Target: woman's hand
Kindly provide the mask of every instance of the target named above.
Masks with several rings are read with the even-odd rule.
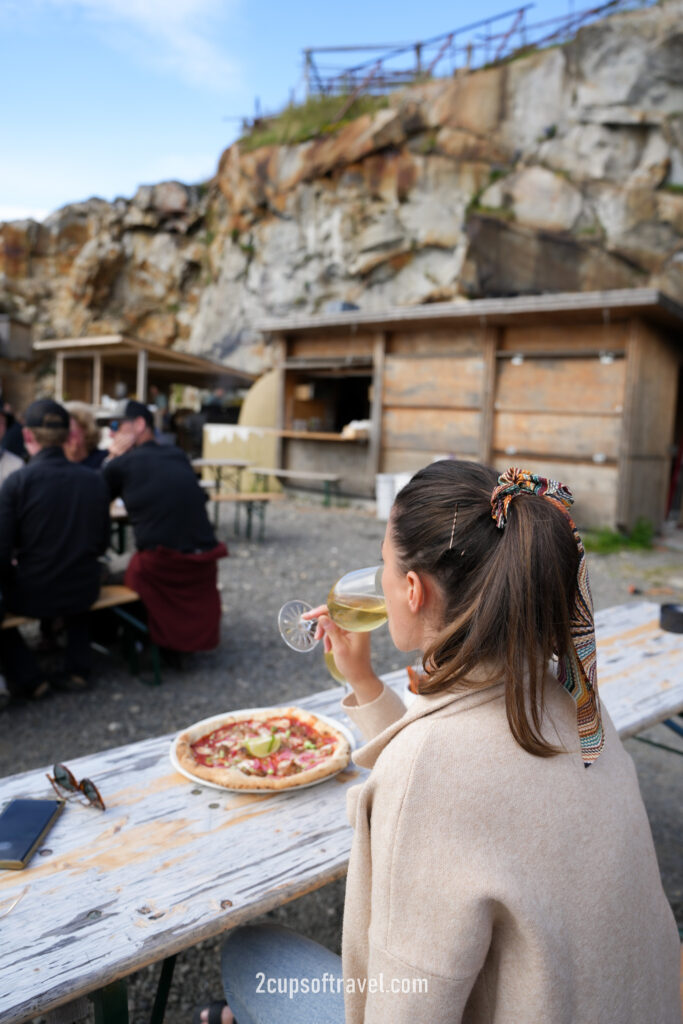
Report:
[[[366,632],[350,632],[339,627],[331,618],[326,605],[321,605],[304,614],[303,619],[317,619],[316,639],[322,638],[325,652],[331,651],[339,671],[352,688],[360,704],[368,703],[378,697],[382,691],[383,685],[373,670],[370,655],[370,634]]]

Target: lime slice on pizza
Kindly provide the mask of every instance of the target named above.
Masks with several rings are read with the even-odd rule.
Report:
[[[264,734],[254,737],[248,738],[245,742],[245,746],[249,753],[254,757],[264,757],[277,751],[280,746],[280,738],[274,734]]]

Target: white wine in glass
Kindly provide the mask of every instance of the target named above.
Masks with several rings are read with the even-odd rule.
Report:
[[[373,566],[348,572],[334,584],[327,597],[328,612],[333,621],[342,628],[352,632],[366,632],[381,627],[387,620],[386,605],[381,586],[382,566]],[[301,617],[312,608],[304,602],[295,600],[286,603],[280,610],[278,621],[281,636],[292,649],[302,652],[312,650],[319,643],[315,639],[316,624],[314,620],[305,620]],[[324,654],[327,669],[337,682],[347,684],[337,667],[332,652]]]

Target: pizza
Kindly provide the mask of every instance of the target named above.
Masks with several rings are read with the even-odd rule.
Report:
[[[350,745],[345,735],[330,722],[296,706],[238,712],[196,725],[179,735],[175,742],[175,755],[179,766],[194,777],[229,789],[260,790],[283,790],[313,783],[337,773],[347,766],[350,756]]]

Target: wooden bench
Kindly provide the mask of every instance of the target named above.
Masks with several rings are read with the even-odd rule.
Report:
[[[235,533],[239,536],[239,511],[242,506],[246,509],[247,520],[246,525],[246,537],[250,540],[252,531],[252,520],[254,513],[260,518],[259,540],[263,540],[265,535],[265,514],[267,506],[270,502],[284,499],[284,494],[280,492],[255,491],[242,493],[220,493],[211,495],[210,500],[216,503],[215,525],[218,526],[218,508],[221,503],[233,503],[235,507]]]
[[[261,479],[260,483],[264,492],[267,485],[267,477],[273,477],[279,480],[290,480],[299,479],[303,481],[319,482],[323,483],[324,491],[324,505],[329,506],[331,502],[331,490],[333,486],[337,494],[341,477],[337,474],[333,474],[316,471],[311,471],[296,469],[283,469],[263,467],[250,467],[249,471],[255,476]]]
[[[124,585],[118,584],[110,584],[101,586],[98,598],[91,606],[89,610],[93,612],[109,609],[121,619],[127,626],[144,635],[148,633],[147,625],[120,606],[140,601],[140,597],[136,592]],[[37,622],[38,620],[29,616],[16,615],[10,612],[5,615],[0,626],[1,629],[15,628]],[[160,659],[158,647],[154,644],[150,644],[150,651],[153,665],[154,677],[153,685],[161,685]],[[129,657],[132,673],[138,675],[137,646],[131,637],[129,644]]]

